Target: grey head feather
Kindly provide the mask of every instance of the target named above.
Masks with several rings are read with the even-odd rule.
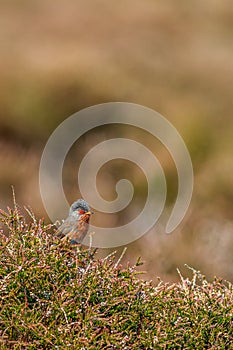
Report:
[[[69,211],[69,215],[73,214],[73,213],[79,209],[86,211],[84,212],[89,212],[90,210],[90,208],[86,201],[82,199],[78,199],[78,200],[74,202],[71,206]]]

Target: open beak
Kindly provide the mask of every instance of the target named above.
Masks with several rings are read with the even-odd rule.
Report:
[[[90,212],[86,212],[85,215],[90,215],[95,213],[92,211],[88,211]]]

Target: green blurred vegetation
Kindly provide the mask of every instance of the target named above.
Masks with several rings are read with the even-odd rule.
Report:
[[[233,164],[232,151],[233,147],[232,98],[233,74],[232,60],[233,56],[233,11],[231,1],[194,0],[188,1],[128,1],[117,3],[105,1],[49,2],[44,0],[13,2],[1,1],[0,10],[1,31],[0,96],[0,160],[1,164],[0,179],[0,206],[4,208],[11,203],[12,195],[10,185],[14,185],[18,202],[32,206],[37,215],[47,217],[41,201],[38,183],[38,173],[40,158],[47,139],[59,123],[82,108],[99,103],[113,101],[124,101],[138,103],[154,109],[166,117],[177,129],[185,140],[193,160],[195,179],[193,198],[189,212],[180,228],[171,236],[164,236],[162,224],[130,247],[129,258],[141,253],[147,262],[146,268],[152,276],[155,270],[165,279],[171,280],[176,278],[175,267],[188,263],[212,277],[216,274],[233,280],[232,268],[233,230],[232,218],[233,208]],[[64,187],[70,202],[80,196],[76,182],[78,162],[91,146],[114,135],[116,131],[106,127],[83,136],[67,159],[64,171]],[[177,176],[173,162],[167,151],[157,142],[135,129],[117,130],[118,134],[133,138],[142,142],[153,150],[160,161],[167,176],[168,186],[167,212],[171,208],[177,192]],[[107,165],[102,177],[110,179],[104,190],[99,179],[99,186],[107,196],[112,197],[110,188],[120,174],[129,171]],[[142,176],[132,167],[132,175],[135,185],[135,201],[143,203],[146,186]],[[116,218],[108,218],[99,212],[93,219],[93,224],[127,221],[131,214],[130,209]]]

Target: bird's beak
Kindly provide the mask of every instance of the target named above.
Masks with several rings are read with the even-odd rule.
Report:
[[[84,214],[91,216],[89,215],[94,214],[94,212],[90,211],[88,212],[87,212]]]

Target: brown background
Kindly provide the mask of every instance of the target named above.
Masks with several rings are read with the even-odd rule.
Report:
[[[15,188],[17,200],[20,205],[30,205],[38,216],[46,216],[39,193],[38,174],[40,158],[47,139],[56,126],[74,112],[97,103],[113,101],[124,101],[138,103],[156,110],[168,119],[178,130],[184,139],[192,157],[195,176],[195,184],[192,202],[188,213],[182,225],[171,236],[164,235],[162,222],[144,237],[128,247],[125,260],[133,262],[140,254],[145,262],[144,268],[148,271],[150,277],[160,276],[168,281],[177,279],[176,266],[186,275],[185,262],[211,277],[216,275],[233,280],[233,225],[232,221],[233,197],[232,121],[233,49],[232,39],[233,29],[233,10],[231,1],[200,0],[182,1],[85,1],[41,1],[2,1],[0,12],[0,58],[0,160],[1,164],[0,179],[0,207],[12,206],[11,183]],[[64,172],[64,187],[70,203],[80,195],[76,183],[76,174],[79,160],[91,146],[116,134],[131,137],[153,147],[165,170],[169,188],[167,209],[172,205],[177,189],[177,178],[174,165],[167,152],[159,143],[132,129],[113,131],[109,127],[90,133],[79,140],[66,161]],[[100,190],[107,200],[114,198],[114,182],[129,171],[126,163],[107,165],[99,180]],[[92,223],[106,225],[127,222],[129,210],[117,216],[107,216],[97,212]],[[130,177],[134,180],[137,203],[144,200],[145,186],[142,174],[133,166]]]

